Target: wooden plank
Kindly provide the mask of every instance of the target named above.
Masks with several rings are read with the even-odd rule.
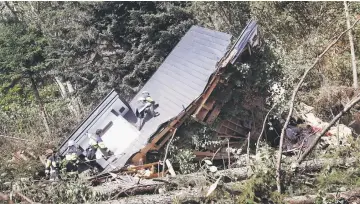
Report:
[[[229,121],[224,121],[221,125],[221,126],[220,130],[217,130],[218,133],[223,133],[231,135],[235,135],[236,133],[241,135],[244,136],[247,134],[248,130],[247,128],[243,128],[242,126],[238,126],[233,123],[232,123]],[[225,128],[228,130],[223,130]]]
[[[206,122],[208,124],[212,124],[216,119],[220,113],[221,111],[222,106],[223,105],[219,104],[213,109],[215,110],[212,110]]]
[[[156,150],[158,150],[163,147],[164,143],[165,145],[166,143],[172,136],[172,134],[167,134],[167,135],[160,144],[156,146]]]
[[[130,170],[128,171],[133,170],[138,170],[154,166],[154,165],[158,165],[160,163],[158,162],[153,162],[155,163],[150,163],[142,165],[136,166],[132,166],[127,168],[126,170]]]
[[[167,167],[168,167],[168,171],[170,172],[171,176],[175,177],[176,175],[176,174],[172,166],[171,162],[170,162],[167,158],[165,162]]]
[[[250,130],[251,128],[251,122],[246,122],[240,119],[235,117],[231,117],[231,118],[227,120],[230,123],[232,123],[238,126],[241,126],[242,127]]]
[[[200,111],[206,102],[217,85],[220,79],[220,76],[218,75],[214,75],[211,80],[210,85],[203,95],[202,99],[199,106],[193,115],[194,118],[197,118],[197,116]]]
[[[214,106],[216,101],[212,99],[213,100],[208,100],[202,108],[203,108],[209,111],[212,109],[213,109]]]
[[[235,138],[242,139],[246,139],[246,138],[242,136],[230,135],[223,135],[219,134],[218,136],[217,134],[217,137],[226,138]]]
[[[201,122],[203,122],[209,112],[208,110],[202,108],[196,116],[196,119]]]
[[[219,152],[215,154],[215,153],[207,151],[207,152],[194,151],[195,159],[198,160],[203,159],[207,157],[207,158],[211,159],[213,158],[214,160],[223,159],[228,159],[228,153],[223,152]]]
[[[154,137],[151,142],[142,149],[136,154],[132,157],[131,162],[134,163],[138,162],[141,158],[145,163],[146,161],[146,155],[148,151],[156,147],[156,143],[164,136],[170,131],[175,129],[181,125],[184,122],[188,115],[186,114],[192,114],[192,112],[196,110],[198,102],[199,101],[195,101],[184,111],[177,116],[173,121],[171,121],[169,125],[164,128],[158,133]]]

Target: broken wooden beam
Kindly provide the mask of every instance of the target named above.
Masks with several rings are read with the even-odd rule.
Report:
[[[201,160],[202,159],[207,158],[215,160],[222,159],[228,159],[228,153],[220,152],[215,153],[207,151],[208,152],[195,151],[193,152],[196,157],[195,159],[197,160]]]
[[[213,91],[219,82],[220,80],[220,75],[216,72],[212,78],[209,84],[209,85],[206,90],[202,96],[202,100],[201,100],[200,104],[193,115],[194,118],[197,119],[198,119],[198,115],[199,113],[203,108],[203,107]]]

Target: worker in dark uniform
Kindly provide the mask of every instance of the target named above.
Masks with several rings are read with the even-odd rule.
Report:
[[[80,151],[73,140],[70,140],[68,143],[68,147],[63,164],[63,171],[66,171],[66,175],[72,177],[78,177],[78,171],[79,159]]]
[[[61,163],[61,159],[60,157],[55,150],[49,150],[46,152],[47,158],[45,164],[45,173],[47,178],[52,181],[59,179],[60,179],[59,171]]]

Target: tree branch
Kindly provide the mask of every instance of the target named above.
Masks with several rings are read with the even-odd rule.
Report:
[[[261,132],[258,138],[256,145],[256,154],[257,154],[259,147],[260,140],[262,139],[262,136],[264,132],[268,116],[269,116],[270,112],[274,109],[277,104],[274,104],[268,112],[265,117],[264,120]]]
[[[14,137],[2,135],[0,135],[0,137],[11,139],[24,141],[27,142],[33,142],[33,141],[25,139]]]
[[[166,150],[163,162],[163,166],[162,177],[164,177],[165,167],[167,157],[169,148],[175,135],[177,131],[177,128],[176,128],[173,133],[171,138],[166,148]]]
[[[316,145],[322,136],[338,121],[344,113],[345,114],[348,111],[355,105],[359,102],[360,102],[360,93],[357,97],[352,100],[352,102],[348,103],[341,112],[337,115],[333,119],[326,128],[324,128],[321,132],[312,142],[309,146],[300,157],[297,162],[297,165],[301,163],[312,150]]]
[[[290,101],[290,106],[288,115],[285,123],[282,129],[280,137],[280,142],[277,161],[276,177],[277,187],[278,192],[281,193],[281,177],[280,173],[281,171],[281,167],[282,151],[285,132],[285,130],[287,127],[291,118],[294,106],[295,99],[297,94],[307,75],[319,62],[322,57],[326,54],[328,50],[336,44],[342,36],[350,30],[358,23],[360,19],[357,19],[353,25],[349,28],[344,31],[326,47],[324,51],[318,56],[313,64],[306,70],[305,71],[299,82],[293,92],[292,97]]]

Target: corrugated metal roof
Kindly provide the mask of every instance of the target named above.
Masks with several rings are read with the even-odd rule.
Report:
[[[257,30],[258,25],[257,25],[256,21],[252,20],[250,20],[247,24],[245,28],[243,29],[241,35],[240,33],[240,38],[234,47],[238,51],[236,55],[232,58],[231,63],[233,64],[237,59],[242,52],[255,35],[258,33]]]
[[[67,143],[69,140],[73,140],[78,144],[82,141],[82,137],[89,129],[90,128],[99,128],[97,127],[93,127],[94,124],[98,123],[98,120],[103,119],[104,115],[109,108],[113,107],[117,107],[119,108],[126,104],[130,110],[130,108],[127,102],[121,98],[115,90],[112,90],[88,116],[87,118],[83,120],[66,140],[60,145],[58,152],[63,155],[67,148]]]
[[[215,72],[217,63],[225,54],[229,45],[232,36],[228,34],[196,26],[192,26],[182,39],[167,57],[163,63],[129,104],[136,111],[137,101],[143,91],[148,91],[153,99],[160,105],[156,110],[160,115],[145,122],[141,130],[140,137],[124,151],[126,154],[119,157],[105,170],[111,170],[115,167],[122,167],[133,154],[137,152],[147,144],[149,139],[157,130],[161,125],[175,117],[180,113],[202,94],[206,86],[211,75]]]

